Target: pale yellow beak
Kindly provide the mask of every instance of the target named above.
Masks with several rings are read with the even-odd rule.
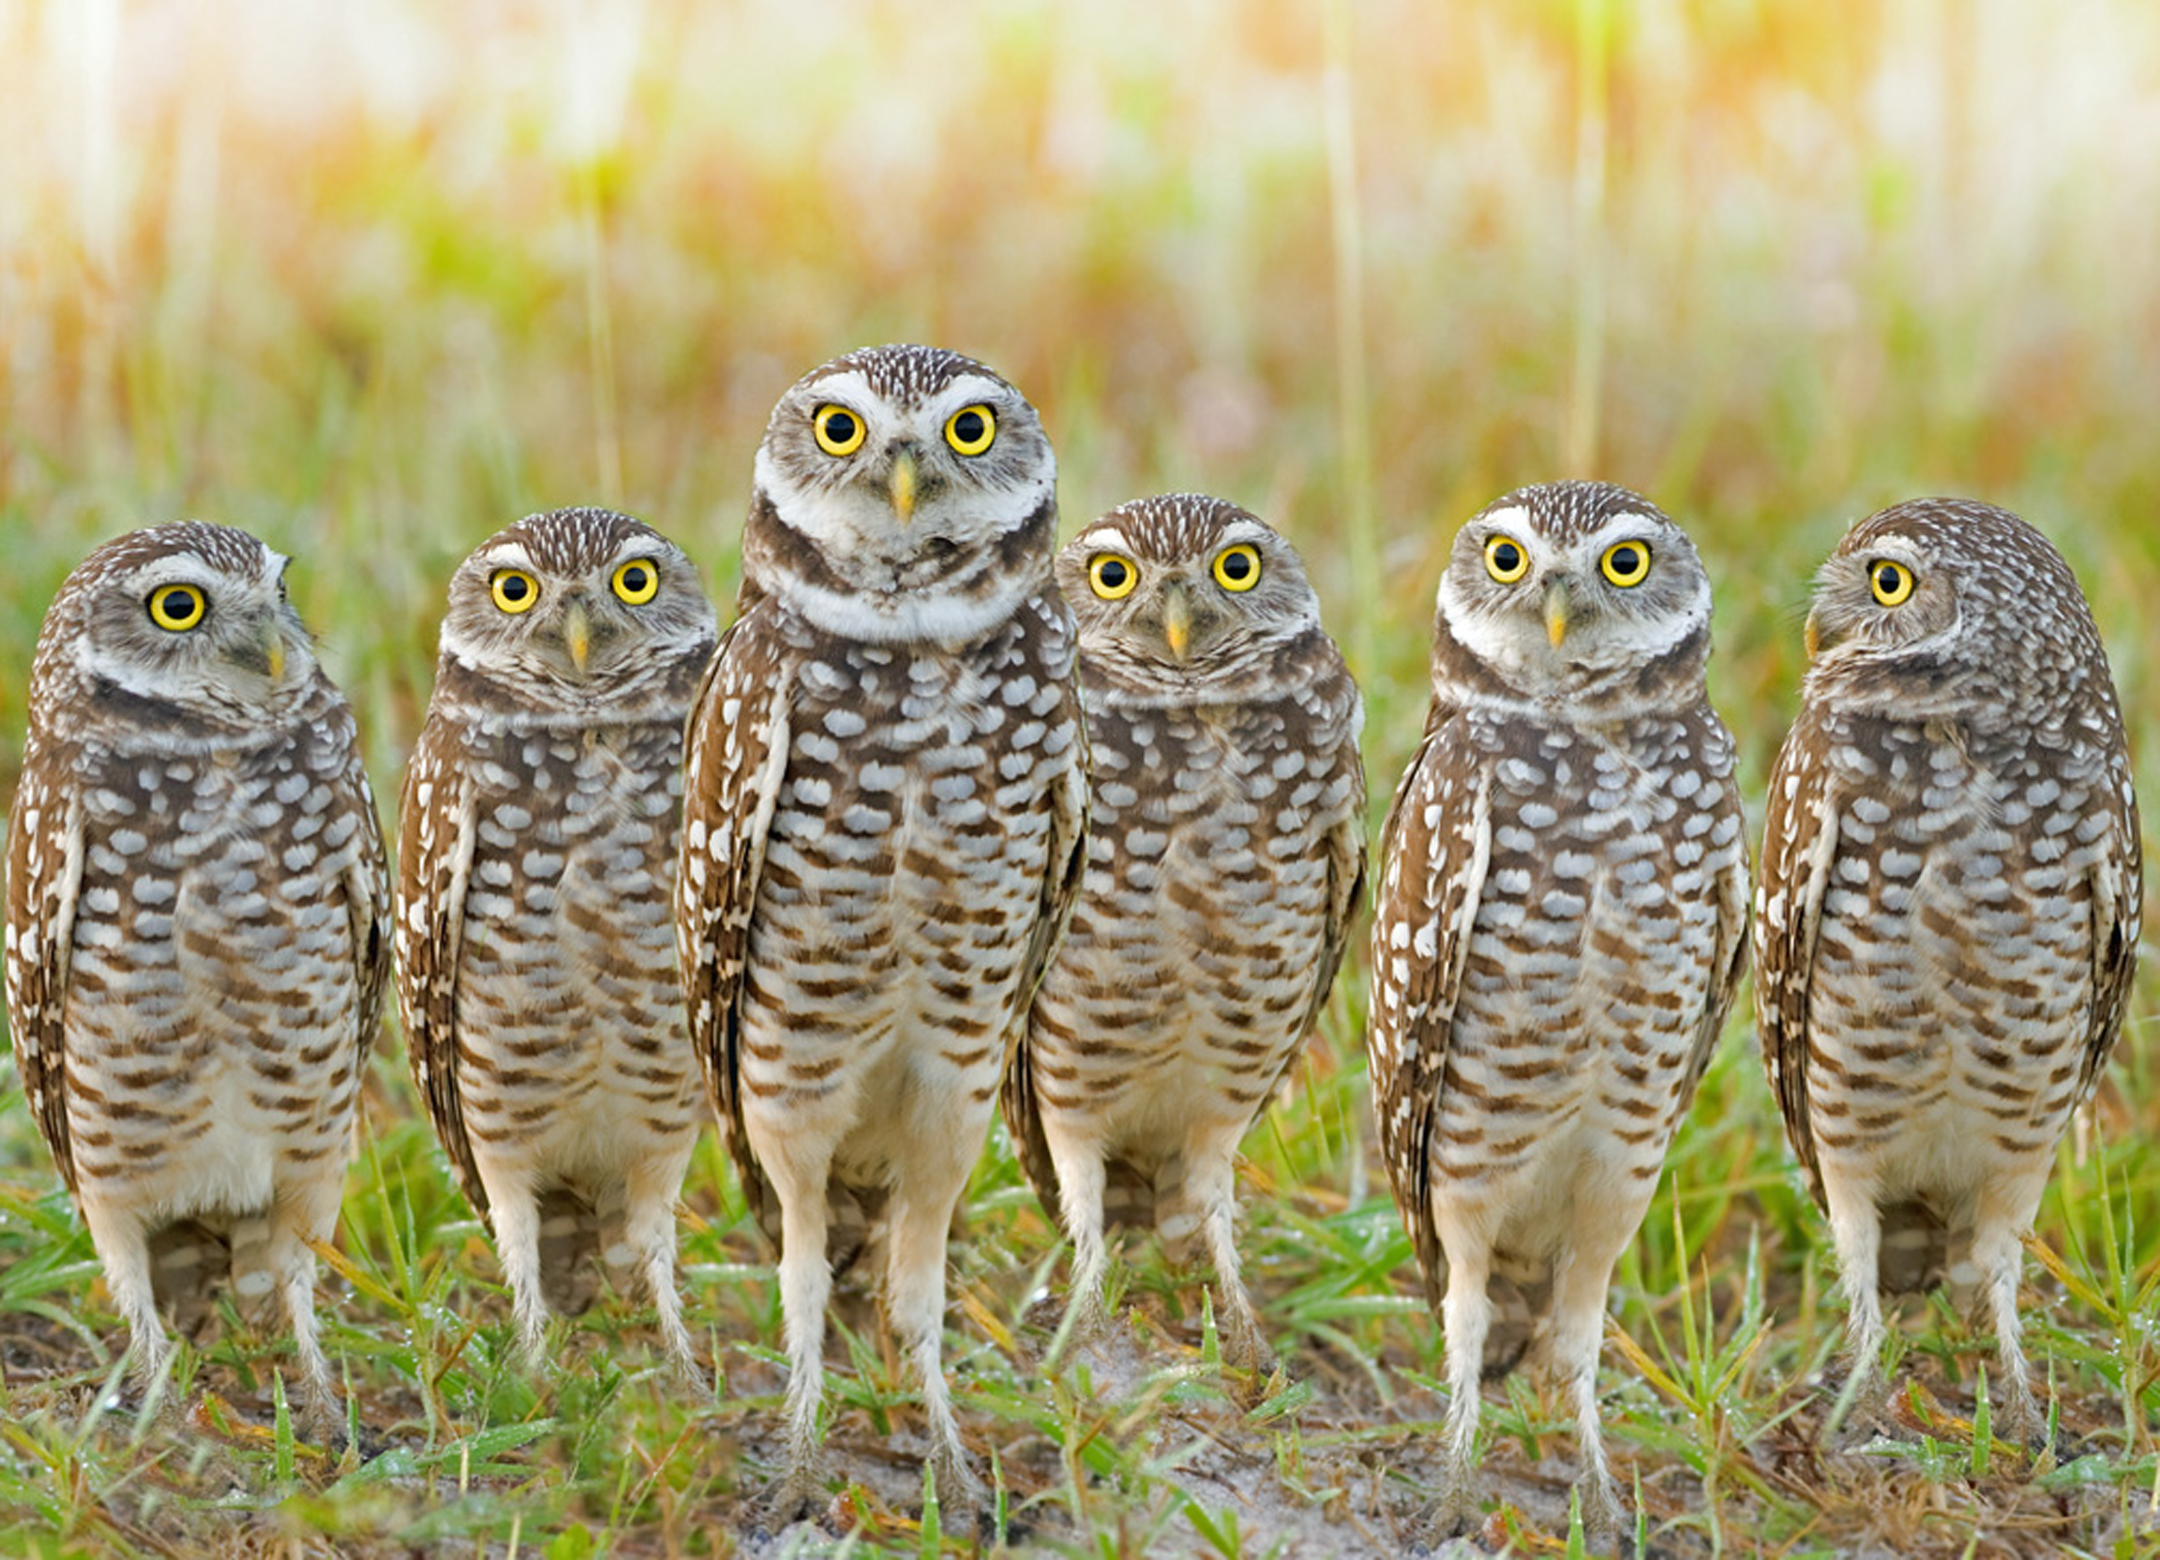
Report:
[[[274,683],[282,681],[287,659],[287,648],[282,627],[273,619],[266,624],[264,633],[263,646],[270,680]]]
[[[1570,587],[1565,577],[1555,577],[1546,583],[1543,599],[1544,620],[1550,643],[1556,650],[1564,643],[1571,621]]]
[[[1837,647],[1847,636],[1834,626],[1825,626],[1816,610],[1811,610],[1805,622],[1804,641],[1808,658],[1811,662],[1823,654]]]
[[[591,629],[589,616],[581,601],[573,601],[566,610],[564,621],[564,638],[575,668],[582,675],[586,670],[590,651]]]
[[[919,475],[917,462],[912,452],[904,449],[895,457],[889,478],[889,495],[892,508],[904,527],[910,523],[916,507]]]
[[[1165,639],[1173,655],[1181,661],[1185,658],[1190,639],[1191,617],[1188,596],[1181,585],[1173,584],[1166,589],[1163,630]]]

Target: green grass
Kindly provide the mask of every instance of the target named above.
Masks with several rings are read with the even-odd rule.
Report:
[[[1739,737],[1751,820],[1795,698],[1807,579],[1847,522],[1897,497],[1954,490],[2008,504],[2048,530],[2087,582],[2152,796],[2160,781],[2160,465],[2152,457],[2160,143],[2136,132],[2160,58],[2160,15],[2124,0],[2058,25],[2037,9],[1584,1],[841,8],[807,31],[783,8],[689,4],[444,19],[421,7],[225,26],[93,0],[0,10],[0,558],[0,795],[12,790],[28,654],[51,592],[97,539],[188,514],[248,526],[294,557],[293,591],[360,714],[379,795],[391,796],[427,694],[443,583],[473,541],[533,508],[609,501],[667,529],[730,598],[751,454],[772,401],[803,369],[853,344],[925,338],[984,356],[1029,391],[1059,448],[1066,528],[1139,493],[1198,486],[1250,504],[1296,539],[1365,689],[1375,818],[1420,729],[1432,589],[1459,520],[1520,481],[1593,473],[1643,489],[1691,528],[1719,587],[1712,694]],[[700,1404],[671,1384],[646,1316],[612,1306],[562,1329],[548,1376],[520,1368],[492,1251],[454,1191],[388,1039],[377,1060],[324,1306],[327,1344],[351,1383],[358,1448],[331,1456],[296,1439],[281,1395],[289,1349],[233,1326],[173,1363],[166,1418],[137,1413],[94,1260],[0,1058],[0,1554],[577,1555],[779,1552],[733,1524],[774,1460],[784,1375],[770,1262],[709,1139],[684,1189],[686,1298],[721,1391]],[[1820,1222],[1798,1190],[1744,1021],[1735,1019],[1616,1285],[1604,1383],[1611,1450],[1656,1553],[2134,1554],[2160,1548],[2160,1095],[2154,1088],[2160,961],[2149,958],[2087,1142],[2065,1144],[2029,1265],[2029,1346],[2083,1455],[2039,1471],[1988,1432],[1989,1339],[1936,1303],[1906,1319],[1907,1439],[1877,1450],[1819,1451],[1842,1316]],[[1220,1369],[1197,1275],[1130,1246],[1114,1342],[1042,1372],[1064,1255],[997,1135],[969,1188],[946,1355],[1009,1541],[1071,1556],[1395,1553],[1430,1537],[1442,1358],[1370,1141],[1361,950],[1307,1059],[1246,1146],[1244,1246],[1283,1374],[1246,1383]],[[829,1424],[844,1488],[812,1553],[956,1554],[981,1541],[922,1500],[919,1415],[870,1306],[836,1307]],[[1573,1446],[1561,1408],[1517,1382],[1488,1396],[1489,1539],[1565,1554]]]

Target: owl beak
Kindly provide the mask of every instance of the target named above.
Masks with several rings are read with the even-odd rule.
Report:
[[[286,665],[287,651],[283,628],[274,620],[266,622],[263,637],[263,651],[269,679],[274,683],[282,681]]]
[[[910,525],[917,503],[919,471],[916,458],[912,450],[904,448],[895,455],[889,476],[889,496],[892,508],[903,526]]]
[[[581,676],[586,670],[591,646],[591,626],[589,616],[582,601],[572,601],[566,610],[563,629],[565,641],[575,668]]]
[[[1185,658],[1190,640],[1192,623],[1189,599],[1183,585],[1174,583],[1166,588],[1163,627],[1164,637],[1173,655],[1181,661]]]
[[[1543,616],[1550,643],[1556,649],[1562,646],[1571,623],[1570,583],[1566,576],[1560,575],[1547,580],[1543,594]]]
[[[1804,641],[1808,659],[1812,661],[1838,644],[1841,637],[1836,629],[1824,626],[1818,609],[1811,610],[1805,622]]]

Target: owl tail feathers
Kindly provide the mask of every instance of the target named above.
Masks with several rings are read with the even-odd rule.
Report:
[[[191,1338],[200,1335],[215,1315],[215,1300],[235,1267],[233,1245],[226,1235],[198,1219],[184,1219],[155,1230],[148,1238],[153,1293],[156,1303],[170,1318],[175,1330]]]
[[[576,1190],[558,1185],[542,1193],[539,1200],[539,1263],[542,1295],[550,1309],[565,1316],[582,1315],[596,1300],[601,1278],[601,1218],[593,1203]]]
[[[1541,1340],[1551,1300],[1552,1280],[1549,1264],[1538,1274],[1512,1274],[1496,1270],[1488,1280],[1486,1293],[1493,1312],[1484,1346],[1481,1373],[1484,1382],[1498,1381],[1513,1372]]]
[[[1943,1281],[1950,1268],[1950,1233],[1942,1217],[1922,1201],[1912,1199],[1884,1206],[1880,1211],[1880,1242],[1878,1256],[1878,1290],[1892,1296],[1925,1292]]]

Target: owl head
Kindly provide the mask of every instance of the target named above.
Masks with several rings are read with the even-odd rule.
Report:
[[[1046,576],[1056,526],[1054,456],[1034,409],[1012,385],[978,362],[942,349],[897,344],[853,352],[813,370],[779,399],[755,458],[756,490],[744,538],[744,607],[767,595],[781,596],[818,625],[852,637],[877,640],[956,639],[1000,621]]]
[[[1082,653],[1090,678],[1127,692],[1173,691],[1202,700],[1215,691],[1234,697],[1241,673],[1265,670],[1283,647],[1320,629],[1319,605],[1298,555],[1286,540],[1250,512],[1219,498],[1174,493],[1128,503],[1093,521],[1059,552],[1056,565],[1058,583],[1080,625]]]
[[[66,579],[45,620],[33,669],[33,703],[64,691],[70,707],[86,718],[126,721],[155,717],[168,731],[257,731],[268,717],[297,704],[318,675],[310,637],[287,598],[284,576],[288,560],[245,531],[194,521],[139,529],[99,546]]]
[[[2034,709],[2033,691],[2063,682],[2102,656],[2099,637],[2075,576],[2058,551],[2039,531],[2012,513],[1977,501],[1931,498],[1898,503],[1852,526],[1819,572],[1806,632],[1810,658],[1809,691],[1916,719],[1947,710],[1981,722]],[[2017,696],[2000,701],[1989,696],[1996,687],[2014,688]]]
[[[496,533],[472,552],[453,574],[441,634],[441,677],[483,703],[579,719],[601,711],[621,717],[685,706],[684,672],[694,679],[716,643],[716,619],[693,564],[679,548],[642,522],[602,509],[573,508],[532,515]]]
[[[1699,698],[1708,647],[1711,589],[1699,556],[1686,534],[1651,502],[1628,490],[1604,483],[1571,481],[1524,487],[1497,500],[1473,517],[1458,534],[1439,590],[1434,671],[1437,685],[1513,701],[1565,705],[1606,719],[1636,707],[1654,708],[1671,694]]]

